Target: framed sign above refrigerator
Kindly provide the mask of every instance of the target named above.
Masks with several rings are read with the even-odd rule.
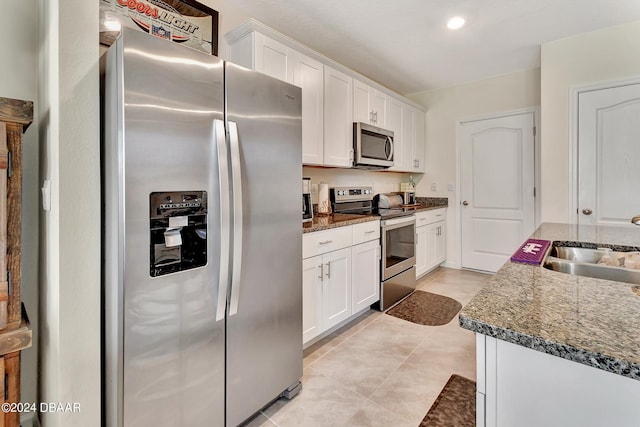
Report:
[[[202,51],[217,56],[218,52],[218,12],[193,0],[100,0],[100,43],[109,47],[117,37],[123,25],[128,27]]]

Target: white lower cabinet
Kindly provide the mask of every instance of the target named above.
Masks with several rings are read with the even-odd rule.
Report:
[[[446,260],[446,208],[420,212],[416,213],[416,276],[420,277]]]
[[[322,256],[315,257],[303,259],[303,342],[306,342],[320,334],[322,320],[321,316],[322,286]]]
[[[380,245],[378,240],[375,240],[353,246],[352,249],[353,272],[352,277],[352,312],[356,313],[368,307],[379,300],[380,290]]]
[[[640,426],[640,416],[637,409],[640,398],[640,381],[529,348],[476,333],[477,384],[476,407],[477,426],[488,427],[535,427],[544,426],[555,427],[574,426],[589,427],[612,426]]]
[[[366,223],[303,234],[303,343],[307,343],[332,328],[348,320],[351,316],[360,312],[379,300],[379,262],[380,256],[379,243],[380,221],[371,221]]]
[[[351,315],[351,252],[350,248],[345,248],[322,256],[323,268],[322,291],[323,296],[322,305],[322,318],[324,329],[331,328],[347,318]]]
[[[303,260],[303,342],[306,342],[351,316],[351,248],[345,248]]]

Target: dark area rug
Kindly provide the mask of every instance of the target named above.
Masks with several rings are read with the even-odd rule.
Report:
[[[418,324],[432,326],[439,326],[449,323],[457,313],[461,310],[462,306],[459,302],[451,298],[423,291],[417,290],[403,301],[385,313]]]
[[[419,427],[471,427],[475,426],[476,394],[476,382],[455,374],[453,374],[448,381],[440,393],[432,406],[422,421]]]

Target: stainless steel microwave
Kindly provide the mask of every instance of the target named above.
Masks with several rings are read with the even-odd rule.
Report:
[[[353,167],[365,169],[381,169],[388,168],[394,165],[394,132],[364,123],[356,122],[353,126],[354,158]]]

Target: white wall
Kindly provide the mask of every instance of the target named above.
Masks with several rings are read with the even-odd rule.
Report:
[[[30,349],[24,350],[21,355],[21,397],[23,402],[37,402],[37,392],[38,308],[38,218],[39,214],[38,181],[38,134],[37,111],[38,79],[37,0],[32,0],[6,2],[3,6],[3,12],[0,18],[0,50],[3,64],[0,81],[0,97],[15,98],[34,102],[34,121],[24,134],[23,153],[23,191],[22,202],[23,206],[22,229],[22,286],[21,295],[32,325],[33,345]],[[21,419],[31,418],[25,414]]]
[[[548,222],[575,222],[575,216],[569,213],[570,178],[569,164],[570,90],[575,87],[625,79],[640,76],[640,20],[548,43],[542,45],[541,62],[542,154],[542,220]]]
[[[44,214],[41,241],[43,249],[41,264],[42,331],[40,401],[80,403],[80,413],[41,413],[41,420],[45,426],[76,426],[97,425],[100,415],[100,174],[98,32],[98,3],[79,0],[40,0],[41,24],[41,91],[41,170],[44,179],[50,179],[52,184],[51,211]]]
[[[417,186],[417,195],[428,197],[449,197],[449,208],[447,212],[447,266],[459,267],[459,239],[456,222],[458,207],[456,203],[456,192],[447,191],[447,184],[457,182],[456,133],[456,125],[458,121],[486,115],[528,108],[534,108],[540,106],[540,69],[531,69],[463,85],[412,94],[407,97],[427,107],[426,156],[427,172]],[[431,183],[436,183],[438,191],[431,191]]]

